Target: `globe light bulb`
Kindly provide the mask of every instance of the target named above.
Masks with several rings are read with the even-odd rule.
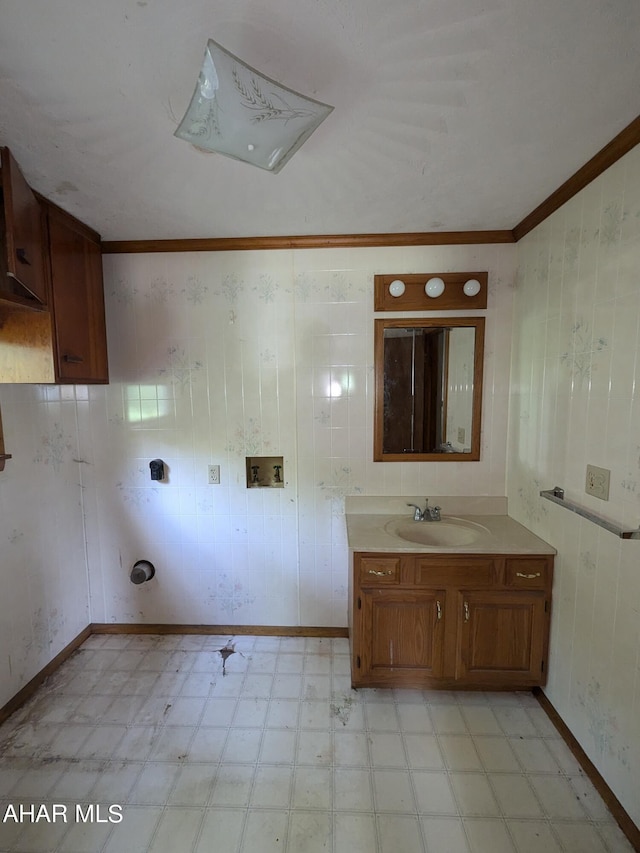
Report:
[[[425,285],[425,292],[428,297],[433,298],[441,296],[445,289],[445,284],[442,278],[438,277],[433,277],[428,280]]]
[[[392,281],[389,285],[389,291],[392,297],[400,297],[405,291],[405,285],[403,281],[398,279]]]

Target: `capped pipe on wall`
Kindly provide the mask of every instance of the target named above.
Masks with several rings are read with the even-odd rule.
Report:
[[[155,576],[155,568],[152,563],[146,560],[139,560],[134,565],[131,571],[130,576],[131,582],[138,585],[150,580]]]

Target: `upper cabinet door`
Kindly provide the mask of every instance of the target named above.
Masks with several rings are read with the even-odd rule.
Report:
[[[4,239],[2,266],[6,264],[0,284],[0,298],[34,308],[43,308],[46,304],[46,282],[44,273],[42,212],[38,201],[22,175],[8,148],[4,147],[0,149],[2,172],[2,202],[4,221],[0,226]]]
[[[108,383],[108,369],[101,246],[99,236],[76,219],[48,201],[42,202],[47,212],[51,274],[51,286],[56,372],[57,381],[64,383]]]

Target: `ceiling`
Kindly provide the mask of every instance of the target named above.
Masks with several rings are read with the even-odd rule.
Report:
[[[0,144],[9,146],[32,186],[112,240],[511,229],[640,113],[640,3],[636,0],[277,0],[108,0],[0,0]],[[336,108],[278,175],[216,154],[203,154],[173,135],[192,95],[208,37],[214,39],[266,75]]]

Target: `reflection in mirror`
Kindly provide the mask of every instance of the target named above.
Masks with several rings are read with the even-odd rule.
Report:
[[[374,438],[374,459],[378,461],[436,460],[441,461],[479,460],[484,318],[434,318],[414,320],[375,320],[375,352],[376,388]]]

